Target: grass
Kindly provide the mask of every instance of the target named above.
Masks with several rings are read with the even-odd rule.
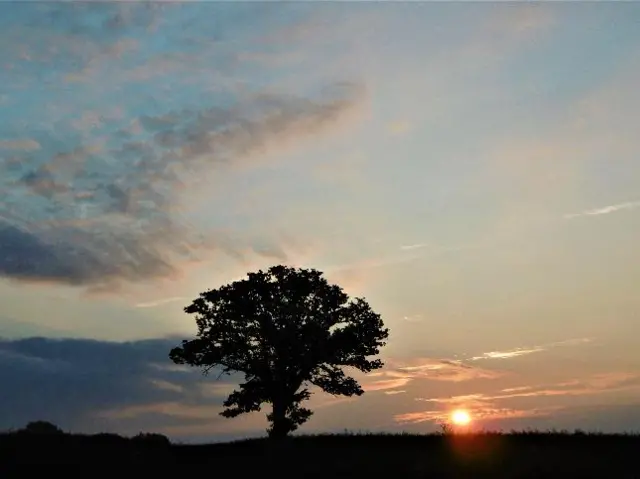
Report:
[[[0,436],[0,467],[37,464],[145,464],[145,471],[156,467],[160,474],[170,470],[201,469],[215,476],[230,475],[240,477],[273,476],[277,477],[460,478],[628,478],[640,478],[640,435],[555,431],[515,431],[508,433],[486,432],[463,434],[350,434],[297,436],[276,442],[265,439],[252,439],[205,445],[183,445],[164,442],[157,436],[126,438],[115,435],[99,435],[6,433]]]

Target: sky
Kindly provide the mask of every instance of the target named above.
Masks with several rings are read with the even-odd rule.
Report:
[[[2,2],[0,12],[0,429],[17,428],[34,419],[50,420],[67,431],[134,433],[154,430],[181,441],[213,441],[263,435],[267,424],[262,412],[230,420],[217,415],[238,377],[203,377],[198,370],[178,368],[168,360],[168,350],[195,335],[195,322],[182,309],[201,293],[275,264],[317,268],[352,296],[363,296],[391,329],[382,371],[357,377],[367,393],[356,399],[314,394],[309,406],[316,412],[300,432],[352,430],[430,432],[456,408],[466,409],[479,429],[563,428],[608,431],[640,431],[640,351],[637,347],[640,208],[640,94],[640,4],[632,2],[186,2]]]

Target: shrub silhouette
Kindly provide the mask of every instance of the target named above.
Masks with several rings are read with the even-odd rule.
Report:
[[[133,437],[132,440],[136,443],[148,446],[159,447],[170,446],[171,443],[168,437],[162,434],[156,433],[145,433],[141,432]]]
[[[252,411],[259,411],[263,403],[270,403],[273,411],[266,416],[272,425],[268,430],[269,437],[283,437],[305,422],[313,412],[299,405],[312,395],[307,386],[314,385],[333,395],[358,396],[364,392],[356,380],[346,375],[341,367],[351,367],[367,373],[383,366],[381,359],[367,361],[366,357],[376,355],[388,336],[382,320],[362,298],[350,299],[339,286],[329,284],[319,271],[312,269],[296,269],[284,266],[273,266],[266,272],[260,271],[248,274],[248,278],[202,293],[184,311],[189,314],[195,314],[198,331],[196,339],[182,342],[182,346],[171,350],[170,357],[175,363],[201,367],[206,375],[213,367],[222,367],[221,374],[244,373],[245,381],[222,403],[226,408],[220,415],[230,418]]]
[[[113,433],[99,433],[91,436],[89,440],[93,443],[102,445],[106,447],[111,446],[118,446],[128,441],[127,439],[117,434]]]
[[[20,432],[29,434],[40,435],[49,435],[64,434],[64,432],[57,426],[51,422],[39,420],[40,421],[33,421],[28,423]]]

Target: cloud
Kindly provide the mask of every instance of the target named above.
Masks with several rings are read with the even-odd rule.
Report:
[[[544,385],[535,386],[527,385],[503,389],[497,394],[488,394],[480,393],[452,396],[425,398],[417,398],[417,401],[427,402],[438,405],[437,409],[399,414],[395,416],[395,420],[401,423],[417,423],[429,421],[433,422],[447,420],[451,410],[457,408],[467,409],[474,419],[485,421],[546,416],[567,408],[559,404],[542,407],[518,408],[507,407],[506,402],[524,398],[530,398],[586,396],[609,393],[640,390],[640,373],[622,371],[599,374],[580,380]]]
[[[633,202],[629,202],[611,205],[599,208],[587,210],[582,212],[576,213],[568,214],[564,216],[566,219],[570,219],[580,217],[593,216],[597,216],[604,215],[624,210],[634,209],[640,207],[640,201],[635,201]]]
[[[117,343],[77,339],[28,338],[19,340],[0,340],[0,381],[3,391],[0,395],[0,409],[11,412],[0,417],[0,429],[23,427],[26,422],[41,419],[53,421],[65,429],[85,431],[123,430],[136,433],[143,424],[151,430],[160,430],[167,425],[195,423],[206,418],[214,420],[223,399],[235,382],[233,377],[216,382],[202,376],[198,370],[175,367],[168,358],[169,349],[180,343],[178,339],[159,339]],[[144,414],[152,414],[156,424],[146,424]]]
[[[499,420],[521,418],[529,418],[547,416],[556,411],[556,408],[515,409],[507,408],[484,408],[484,409],[472,411],[474,420]],[[394,420],[401,424],[414,424],[426,422],[431,422],[438,423],[443,422],[447,423],[450,422],[450,411],[430,410],[428,411],[422,411],[398,414],[394,416]]]
[[[156,117],[142,117],[141,122],[147,133],[152,134],[157,147],[170,149],[171,154],[164,157],[164,167],[177,161],[181,167],[189,168],[196,165],[227,164],[253,158],[256,153],[264,153],[275,147],[280,148],[314,134],[321,133],[329,127],[335,127],[338,122],[361,105],[366,93],[361,85],[345,82],[339,82],[321,89],[317,98],[262,92],[249,96],[232,109],[216,107],[197,111],[179,111]]]
[[[75,177],[70,187],[58,188],[61,183],[46,165],[23,177],[21,182],[49,198],[70,188],[72,192],[50,204],[60,216],[64,213],[80,214],[64,207],[64,200],[77,206],[76,197],[87,190],[95,190],[95,196],[83,198],[87,205],[84,212],[95,211],[85,224],[69,226],[69,221],[51,219],[46,230],[30,224],[28,228],[22,228],[10,223],[0,230],[4,234],[0,242],[13,246],[19,236],[27,239],[27,244],[38,246],[38,255],[25,255],[24,248],[15,247],[11,250],[9,264],[0,264],[0,272],[15,279],[44,279],[71,284],[96,283],[112,279],[137,280],[174,274],[176,257],[192,259],[202,250],[216,250],[241,260],[249,253],[286,260],[286,253],[273,244],[258,245],[227,238],[227,234],[217,231],[209,238],[204,238],[170,212],[179,202],[175,192],[189,174],[234,163],[263,150],[278,141],[284,142],[318,131],[337,119],[351,104],[349,87],[339,88],[347,96],[317,102],[295,98],[259,95],[255,101],[233,110],[185,111],[162,117],[142,117],[147,133],[154,135],[154,143],[128,141],[112,153],[114,165],[130,156],[139,158],[131,167],[115,178],[93,172]],[[87,188],[87,182],[95,183],[95,188]],[[37,262],[30,260],[35,256],[41,259]]]
[[[403,245],[399,248],[402,250],[411,250],[423,248],[429,245],[425,244],[426,243],[416,243],[418,244]]]
[[[47,165],[43,165],[34,170],[28,172],[19,180],[29,189],[34,193],[43,197],[50,198],[57,194],[63,194],[69,192],[69,187],[66,185],[56,180],[50,169]]]
[[[12,49],[0,48],[0,65],[11,65],[2,84],[15,106],[0,113],[0,161],[0,188],[4,193],[0,208],[0,244],[7,253],[0,256],[0,276],[21,282],[44,281],[104,290],[124,283],[177,277],[192,264],[204,260],[228,260],[246,264],[257,258],[284,262],[291,258],[290,243],[279,233],[261,234],[228,221],[229,211],[235,208],[223,187],[245,183],[235,181],[250,168],[258,168],[276,160],[282,152],[312,138],[341,129],[355,120],[367,102],[367,90],[358,77],[338,71],[286,88],[277,78],[288,76],[288,65],[251,65],[238,61],[240,54],[259,50],[254,23],[256,11],[263,12],[261,36],[282,27],[282,19],[267,7],[236,5],[231,16],[226,6],[195,4],[186,7],[170,4],[121,3],[106,4],[21,4],[11,11],[16,21],[0,31],[0,44],[13,45]],[[48,88],[34,87],[33,98],[13,94],[33,85],[36,71],[46,71]],[[212,30],[207,19],[213,15],[232,27]],[[206,226],[197,215],[205,189],[207,208]],[[158,37],[172,46],[158,50]],[[28,125],[29,139],[21,135]]]
[[[384,391],[384,394],[388,395],[392,395],[403,394],[407,392],[404,390],[390,390],[388,391]]]
[[[362,386],[365,391],[381,391],[396,390],[405,386],[412,382],[419,380],[454,382],[461,382],[482,379],[494,379],[504,376],[502,372],[473,367],[455,360],[424,358],[415,358],[405,361],[390,359],[385,360],[385,367],[380,371],[369,374],[362,379]],[[370,378],[376,378],[372,382]]]
[[[496,351],[484,353],[483,355],[470,358],[470,360],[491,359],[502,359],[515,357],[534,353],[544,351],[544,348],[538,347],[534,348],[528,348],[530,349],[521,348],[505,351]]]
[[[590,338],[577,338],[568,340],[530,347],[518,348],[502,351],[494,351],[483,353],[482,355],[469,358],[470,361],[475,361],[489,359],[508,359],[521,356],[542,352],[555,347],[576,345],[588,343],[593,340]]]
[[[32,139],[12,139],[10,140],[0,140],[0,150],[4,149],[7,150],[17,150],[26,152],[40,150],[41,146],[36,140]]]
[[[394,389],[407,385],[412,379],[411,377],[400,377],[398,378],[390,379],[368,382],[370,383],[364,383],[362,386],[365,391],[382,391]]]
[[[347,263],[329,265],[325,267],[325,271],[330,272],[344,272],[348,271],[365,276],[370,276],[374,269],[380,269],[386,267],[409,262],[434,258],[444,255],[461,251],[478,249],[487,247],[486,245],[480,244],[471,244],[456,246],[439,246],[427,249],[428,244],[424,244],[424,248],[422,245],[408,245],[409,248],[399,247],[404,252],[384,255],[379,255],[356,261]]]
[[[349,123],[367,98],[364,86],[341,78],[306,87],[299,93],[260,86],[237,89],[243,78],[219,85],[218,91],[210,91],[210,84],[189,85],[169,100],[158,79],[170,74],[163,68],[148,68],[144,96],[139,95],[139,79],[131,79],[132,56],[149,47],[144,37],[122,40],[124,31],[134,36],[160,21],[169,23],[166,34],[174,38],[179,51],[166,53],[163,62],[175,62],[171,85],[187,84],[196,72],[220,73],[233,65],[198,61],[198,48],[210,48],[209,29],[185,28],[183,16],[169,17],[160,9],[134,4],[125,6],[49,6],[41,10],[21,6],[20,13],[42,29],[30,36],[21,27],[2,36],[31,39],[24,45],[29,58],[56,59],[63,53],[83,59],[81,71],[66,62],[56,61],[52,81],[60,80],[61,72],[97,80],[78,86],[75,95],[61,100],[41,99],[55,120],[43,121],[41,116],[29,116],[29,109],[15,113],[23,116],[1,124],[28,123],[35,138],[1,140],[1,149],[19,150],[23,157],[0,161],[0,186],[5,194],[0,209],[0,276],[24,282],[43,281],[105,290],[129,282],[178,277],[188,265],[205,259],[224,258],[244,264],[257,257],[285,262],[289,259],[288,243],[274,232],[273,237],[248,233],[245,228],[233,229],[223,218],[206,227],[191,221],[197,189],[207,189],[208,201],[228,200],[205,180],[242,174],[236,170],[263,166],[259,159]],[[105,68],[113,72],[107,85],[101,84],[99,72]],[[103,19],[97,26],[86,21],[88,11]],[[12,138],[16,135],[9,126],[0,128],[1,137]],[[123,99],[123,105],[112,104],[109,91]],[[19,73],[8,74],[19,85]],[[219,216],[224,217],[229,206],[226,202]],[[63,15],[72,7],[77,15]],[[3,50],[0,55],[14,55]]]
[[[520,387],[507,388],[500,390],[503,392],[509,392],[509,393],[513,392],[517,392],[524,391],[532,389],[532,386],[518,386]]]
[[[19,280],[42,281],[52,281],[75,285],[85,285],[91,283],[98,283],[115,278],[135,280],[158,276],[167,276],[175,270],[163,251],[164,241],[151,235],[136,234],[122,229],[109,230],[109,223],[105,222],[90,229],[56,224],[51,229],[34,226],[22,227],[0,220],[0,244],[4,253],[0,258],[0,275]]]
[[[151,415],[149,414],[172,416],[180,419],[195,420],[205,420],[213,418],[221,412],[223,408],[219,406],[203,405],[187,405],[176,402],[159,402],[155,403],[132,406],[111,410],[101,411],[97,416],[112,419],[133,419],[143,415]]]
[[[423,399],[429,402],[454,403],[459,404],[468,400],[491,401],[516,398],[558,396],[581,396],[612,392],[613,389],[620,390],[634,389],[640,387],[640,374],[628,372],[613,372],[609,373],[596,374],[588,378],[572,381],[543,386],[526,386],[504,389],[500,392],[504,394],[488,395],[478,394],[466,396],[457,396],[446,398]]]
[[[354,272],[354,274],[360,274],[368,276],[372,275],[372,270],[409,262],[426,258],[428,256],[423,252],[424,248],[420,245],[409,245],[409,247],[402,247],[398,248],[406,252],[383,255],[368,258],[348,263],[328,265],[325,269],[328,272]],[[447,247],[430,250],[434,256],[465,248]]]
[[[143,302],[135,304],[135,307],[142,308],[151,308],[163,305],[168,303],[186,300],[186,298],[181,296],[176,296],[178,297],[173,297],[155,300],[153,301]]]
[[[602,180],[601,171],[615,171],[607,179],[608,188],[631,195],[638,175],[637,163],[638,149],[637,134],[635,130],[640,102],[636,93],[636,86],[640,80],[640,66],[637,48],[621,49],[612,58],[613,66],[599,82],[584,84],[562,102],[553,102],[547,115],[537,128],[513,129],[509,136],[497,139],[494,150],[486,157],[490,173],[501,183],[497,187],[503,190],[504,197],[509,199],[505,206],[517,230],[522,230],[523,218],[530,222],[534,215],[540,214],[544,222],[555,222],[551,215],[558,216],[558,205],[582,201],[589,192],[584,189],[586,179]],[[606,207],[561,214],[559,218],[571,219],[596,216],[614,212]],[[505,230],[504,209],[499,228]],[[587,66],[589,59],[577,60]],[[540,195],[540,191],[546,191],[543,199]],[[605,32],[600,39],[604,39],[609,35]]]
[[[392,374],[397,374],[406,375],[413,379],[423,379],[439,381],[446,381],[459,382],[480,379],[493,379],[504,376],[502,372],[479,368],[468,365],[456,360],[415,358],[404,363],[392,363],[394,367]]]
[[[23,427],[27,422],[40,419],[54,422],[64,429],[80,432],[96,432],[115,431],[131,435],[142,430],[161,432],[177,438],[208,433],[206,439],[236,435],[260,435],[264,432],[265,418],[263,413],[253,414],[231,421],[218,415],[222,408],[222,403],[243,379],[243,375],[219,376],[217,368],[204,377],[199,369],[173,364],[168,357],[169,350],[180,343],[180,338],[166,338],[124,342],[112,342],[83,339],[56,339],[32,337],[18,340],[0,340],[0,382],[2,389],[0,396],[0,409],[11,413],[0,416],[0,430]],[[347,397],[335,397],[325,394],[313,394],[308,406],[315,411],[355,400]],[[312,386],[311,393],[320,392],[318,388]]]
[[[409,322],[413,323],[414,322],[421,322],[423,318],[422,315],[418,314],[414,314],[416,315],[406,315],[402,317],[403,320]]]

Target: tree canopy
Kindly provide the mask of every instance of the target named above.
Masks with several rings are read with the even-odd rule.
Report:
[[[247,278],[202,293],[185,309],[186,313],[195,315],[198,331],[195,339],[182,341],[182,345],[171,350],[170,357],[173,362],[202,368],[205,374],[214,368],[220,368],[223,374],[244,373],[244,381],[223,403],[225,408],[221,415],[229,418],[253,411],[260,411],[263,404],[272,404],[272,412],[266,415],[272,426],[267,430],[272,438],[285,436],[307,420],[313,412],[299,405],[311,396],[310,385],[315,385],[331,395],[360,396],[364,391],[356,380],[346,374],[343,368],[350,367],[366,373],[384,366],[380,359],[366,359],[378,354],[389,334],[379,314],[375,313],[363,298],[351,299],[338,285],[331,285],[316,269],[297,269],[280,265],[248,274]]]

